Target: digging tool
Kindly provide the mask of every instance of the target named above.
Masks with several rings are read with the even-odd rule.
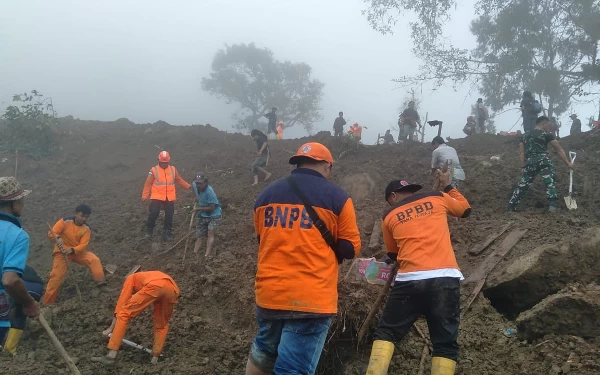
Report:
[[[132,275],[138,271],[141,267],[140,265],[137,265],[133,266],[131,270],[126,274],[125,278],[126,278]]]
[[[72,374],[77,375],[81,375],[81,374],[74,362],[68,354],[59,340],[51,328],[42,314],[40,314],[38,318],[41,325],[44,329],[48,335],[53,345],[62,357],[66,363],[70,370]]]
[[[56,245],[59,249],[63,256],[64,262],[65,260],[65,266],[68,274],[69,268],[68,258],[63,246],[58,244],[58,237],[54,232],[52,227],[47,221],[46,223],[50,232],[52,235]],[[75,282],[75,285],[78,296],[81,302],[82,298],[82,297],[80,289],[77,282]],[[64,278],[63,281],[64,283]]]
[[[574,170],[570,169],[569,194],[569,195],[565,197],[564,198],[566,205],[569,210],[573,210],[577,209],[577,204],[575,200],[572,196],[573,180],[573,176]],[[569,154],[570,159],[573,164],[576,158],[576,152],[570,151]]]
[[[104,267],[107,272],[112,275],[113,274],[115,273],[118,267],[116,265],[112,264],[106,264]]]
[[[149,349],[141,345],[135,343],[129,340],[123,338],[122,343],[129,346],[143,351],[149,354],[152,354],[152,350]],[[112,335],[112,333],[111,333],[108,335],[109,339]],[[159,355],[162,356],[162,355],[163,354]]]
[[[376,314],[379,310],[380,306],[388,292],[395,277],[398,270],[399,264],[396,262],[384,286],[380,292],[367,317],[363,323],[359,331],[358,336],[358,344],[360,344],[364,338],[368,330],[370,324]]]
[[[197,213],[196,208],[197,210],[197,201],[194,202],[194,203],[189,225],[188,231],[189,233],[192,229],[195,217],[196,217]],[[189,236],[186,240],[186,242],[182,261],[183,265],[185,262],[186,254],[190,243],[190,239]]]
[[[189,232],[185,235],[176,243],[170,248],[162,252],[155,255],[155,257],[163,255],[168,253],[175,249],[178,246],[185,240],[189,237],[196,233],[194,232],[196,231],[193,231]]]

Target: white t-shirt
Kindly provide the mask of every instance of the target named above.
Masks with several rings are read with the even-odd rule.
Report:
[[[443,168],[447,160],[453,160],[454,164],[454,173],[453,178],[457,180],[464,181],[466,178],[464,171],[460,164],[459,158],[455,149],[451,147],[446,144],[441,144],[438,148],[433,151],[432,155],[432,159],[431,168]]]

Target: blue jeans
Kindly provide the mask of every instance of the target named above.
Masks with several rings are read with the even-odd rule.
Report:
[[[327,335],[333,317],[328,316],[321,318],[281,319],[267,319],[257,310],[258,333],[251,346],[249,357],[253,364],[261,370],[267,373],[273,373],[277,375],[314,375]]]

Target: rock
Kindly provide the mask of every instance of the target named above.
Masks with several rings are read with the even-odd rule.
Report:
[[[512,317],[531,308],[548,296],[557,292],[570,283],[577,282],[587,283],[597,280],[597,271],[600,267],[600,226],[589,229],[579,236],[567,239],[559,243],[542,245],[519,257],[500,265],[489,275],[484,288],[484,294],[498,311]]]
[[[565,363],[561,368],[562,373],[564,374],[568,374],[571,370],[571,365],[569,363]]]
[[[202,360],[202,364],[206,365],[206,363],[207,365],[210,361],[209,357],[204,357]]]
[[[581,287],[577,289],[567,288],[559,293],[546,298],[532,309],[519,315],[516,321],[520,337],[530,340],[542,337],[547,334],[566,335],[585,337],[593,337],[600,336],[600,328],[597,324],[600,319],[600,286],[591,285],[587,287]]]
[[[556,365],[553,365],[550,370],[549,375],[557,375],[561,373],[561,368]]]

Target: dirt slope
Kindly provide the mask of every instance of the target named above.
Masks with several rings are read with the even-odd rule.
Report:
[[[255,330],[253,282],[257,250],[251,219],[254,199],[262,187],[251,187],[250,167],[256,146],[248,135],[223,133],[214,128],[202,126],[174,127],[164,123],[137,125],[124,121],[110,123],[64,120],[61,152],[46,160],[19,159],[18,179],[34,191],[27,203],[22,221],[32,240],[30,262],[46,280],[51,266],[51,246],[46,237],[45,223],[70,214],[76,205],[85,201],[95,210],[89,222],[94,232],[91,248],[105,262],[120,266],[108,283],[116,290],[111,296],[98,296],[88,271],[74,265],[59,295],[60,308],[51,324],[71,355],[78,358],[82,374],[241,374]],[[550,216],[545,213],[544,188],[538,180],[523,204],[524,212],[508,219],[505,213],[508,197],[519,176],[516,138],[480,135],[450,143],[458,150],[469,181],[462,190],[474,208],[472,217],[459,222],[450,221],[452,236],[460,266],[467,276],[486,256],[471,257],[466,252],[510,219],[530,231],[509,256],[522,254],[535,246],[573,236],[598,221],[600,166],[597,162],[600,139],[583,136],[561,142],[578,153],[575,189],[580,210]],[[206,171],[219,198],[228,202],[215,246],[220,256],[210,260],[198,259],[189,252],[182,264],[183,246],[168,254],[156,256],[169,247],[163,244],[141,240],[147,211],[139,199],[144,180],[161,147],[171,152],[172,162],[188,182],[197,171]],[[462,350],[459,374],[546,374],[553,365],[562,366],[572,352],[579,358],[572,374],[597,374],[600,366],[596,360],[600,342],[556,335],[533,343],[523,343],[502,333],[515,325],[497,313],[482,296],[462,323],[460,338]],[[99,333],[108,326],[121,283],[130,266],[140,263],[145,269],[158,269],[172,274],[183,292],[172,321],[163,360],[156,366],[150,366],[148,354],[124,348],[115,369],[106,369],[89,361],[90,356],[103,354],[106,341]],[[366,245],[373,225],[385,207],[383,191],[390,178],[401,178],[431,186],[429,145],[369,146],[336,162],[333,180],[349,191],[354,198],[363,241]],[[370,342],[357,349],[353,337],[376,295],[379,287],[348,281],[341,286],[340,313],[332,329],[319,369],[321,374],[360,374],[369,357]],[[12,374],[68,373],[43,332],[34,323],[20,348],[20,355],[12,361],[2,356],[0,365]],[[397,348],[390,374],[416,374],[423,343],[412,333]],[[291,169],[286,160],[305,140],[273,141],[271,170],[277,179],[286,176]],[[178,191],[174,229],[176,239],[187,232],[189,216],[185,208],[194,202],[191,192]],[[152,343],[151,315],[146,313],[132,324],[126,338],[150,347]],[[0,176],[13,174],[14,155],[0,155]],[[337,156],[342,150],[336,140],[321,133],[312,138],[326,143]],[[567,169],[554,157],[558,170],[560,192],[567,191]],[[78,283],[84,298],[78,300],[74,283]],[[499,163],[489,160],[494,155],[500,156]],[[587,195],[583,196],[585,174]]]

